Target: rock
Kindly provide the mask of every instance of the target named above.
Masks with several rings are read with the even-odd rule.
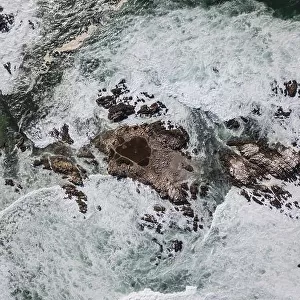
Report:
[[[14,15],[12,14],[0,14],[0,32],[3,33],[8,32],[11,28],[14,23]]]
[[[120,103],[116,105],[109,108],[108,119],[113,121],[114,122],[119,122],[127,118],[129,117],[127,116],[134,114],[135,112],[134,106],[130,105],[127,105],[123,103]]]
[[[235,147],[238,152],[229,152],[222,155],[221,159],[227,170],[233,180],[234,184],[239,186],[255,184],[257,180],[265,178],[269,175],[279,179],[286,180],[295,177],[300,164],[300,157],[299,153],[292,149],[279,145],[274,148],[270,148],[266,143],[251,141],[233,141],[228,143],[231,147]]]
[[[230,120],[224,122],[225,126],[229,129],[231,129],[236,130],[240,128],[240,124],[238,120],[234,119],[230,119]]]
[[[69,132],[69,126],[67,124],[63,124],[63,125],[60,130],[60,131],[55,128],[50,132],[50,135],[57,139],[58,139],[63,142],[71,145],[72,144],[74,143],[74,140],[70,137]]]
[[[182,205],[181,210],[183,213],[183,215],[191,218],[194,218],[194,213],[193,209],[189,206],[183,206]]]
[[[172,249],[176,252],[182,251],[183,246],[183,242],[178,240],[174,240],[173,242],[172,240]]]
[[[64,142],[68,144],[73,144],[74,142],[74,140],[70,137],[69,132],[69,126],[66,124],[64,124],[61,129],[60,132],[61,140]]]
[[[36,167],[42,165],[43,165],[45,169],[53,170],[56,173],[66,175],[66,178],[71,182],[76,185],[83,185],[83,178],[85,178],[86,177],[83,171],[84,169],[78,165],[75,164],[71,159],[61,155],[45,155],[39,160],[35,160],[33,164]]]
[[[15,184],[13,180],[11,179],[5,179],[5,185],[14,186]]]
[[[272,185],[270,181],[271,177],[287,182],[296,181],[299,175],[300,163],[300,154],[296,151],[278,144],[272,147],[268,146],[266,142],[244,141],[235,141],[228,144],[236,151],[222,155],[221,159],[231,179],[232,184],[242,188],[241,194],[250,202],[251,200],[260,205],[278,209],[291,217],[293,216],[286,212],[294,207],[300,209],[292,201],[292,195],[284,189],[285,185],[283,182],[281,186]]]
[[[297,92],[297,89],[298,85],[296,80],[291,80],[293,81],[285,82],[284,84],[286,89],[285,92],[285,96],[287,92],[287,95],[290,97],[295,97]]]
[[[116,101],[114,96],[113,96],[107,95],[109,96],[103,96],[99,97],[96,101],[98,105],[104,107],[102,108],[108,109],[112,107],[112,106],[116,104]]]
[[[129,177],[142,183],[151,186],[159,193],[161,197],[169,199],[176,204],[182,204],[187,203],[187,194],[182,187],[181,184],[193,177],[193,173],[186,170],[181,167],[183,165],[189,165],[189,161],[184,156],[181,151],[188,143],[189,137],[186,131],[181,127],[171,130],[167,130],[164,126],[162,122],[155,122],[155,123],[130,126],[123,126],[100,135],[91,141],[96,148],[108,155],[108,173],[114,176],[121,177]]]
[[[87,198],[85,194],[81,191],[78,190],[74,185],[70,184],[66,184],[61,187],[65,190],[65,192],[69,199],[70,199],[73,197],[77,198],[76,199],[76,201],[79,207],[79,210],[80,212],[85,214],[87,211],[87,206],[86,201],[87,203]],[[97,208],[97,209],[101,211],[101,207],[99,205]],[[100,209],[98,208],[100,207]]]
[[[137,111],[137,114],[148,116],[154,116],[154,115],[159,113],[162,109],[162,106],[159,104],[162,102],[155,102],[149,106],[147,105],[142,105],[139,111]]]
[[[276,119],[277,118],[284,119],[284,118],[288,118],[290,115],[292,111],[291,110],[290,108],[288,111],[283,111],[282,107],[278,107],[278,108],[274,115]]]
[[[166,209],[166,208],[158,204],[156,204],[157,205],[154,205],[153,209],[155,210],[153,211],[164,213]]]
[[[3,63],[4,68],[8,71],[9,74],[12,75],[11,68],[11,64],[12,63],[8,62],[4,64]]]

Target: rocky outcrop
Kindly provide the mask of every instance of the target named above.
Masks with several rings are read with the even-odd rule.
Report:
[[[146,92],[141,92],[141,96],[133,96],[129,95],[130,90],[128,88],[124,79],[122,79],[115,87],[108,92],[106,88],[99,90],[98,98],[96,101],[98,105],[108,110],[108,119],[114,122],[119,122],[127,118],[131,115],[136,114],[145,117],[149,117],[158,116],[162,114],[165,114],[168,110],[164,104],[159,101],[153,102],[150,104],[143,104],[153,100],[155,95],[151,95]],[[138,104],[143,103],[141,106]]]
[[[0,33],[4,33],[9,31],[14,23],[14,15],[12,14],[4,14],[0,13]],[[2,7],[0,7],[0,12],[2,12]]]
[[[295,177],[299,169],[300,161],[300,157],[299,153],[289,148],[279,145],[271,149],[265,142],[245,141],[231,141],[227,144],[232,147],[233,151],[228,152],[222,155],[221,159],[225,165],[233,181],[237,185],[249,185],[256,184],[258,180],[264,179],[271,175],[275,178],[285,180],[289,180]]]
[[[272,178],[281,180],[281,182],[294,182],[298,181],[300,166],[300,153],[290,148],[287,148],[282,145],[277,145],[271,148],[266,142],[244,141],[232,141],[227,143],[233,151],[229,151],[221,155],[221,160],[227,171],[231,179],[232,184],[242,189],[241,194],[249,201],[253,201],[258,204],[267,206],[278,209],[282,212],[291,217],[289,211],[293,208],[299,209],[298,203],[292,203],[292,196],[285,188],[285,184],[281,184],[271,183]]]
[[[188,198],[195,198],[197,191],[196,187],[191,188],[191,193],[187,190],[183,188],[182,184],[192,180],[195,174],[190,160],[181,152],[187,145],[189,141],[189,137],[186,131],[181,127],[169,130],[165,128],[163,123],[159,121],[154,123],[132,126],[123,126],[105,133],[92,140],[92,144],[98,149],[108,155],[108,170],[109,174],[119,177],[129,177],[142,183],[151,186],[160,193],[161,197],[170,199],[173,203],[178,204],[188,203]]]
[[[74,162],[74,161],[67,157],[62,155],[45,155],[41,157],[41,158],[34,161],[34,165],[35,167],[39,166],[43,166],[46,169],[54,171],[56,173],[64,175],[63,179],[64,178],[68,179],[68,181],[76,185],[83,185],[83,179],[86,178],[86,171],[80,166]]]

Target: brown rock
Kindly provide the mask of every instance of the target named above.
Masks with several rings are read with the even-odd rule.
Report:
[[[186,131],[181,127],[172,130],[168,130],[164,127],[162,122],[155,122],[155,123],[132,126],[122,126],[115,130],[109,131],[95,138],[92,142],[98,149],[108,155],[108,170],[109,174],[119,177],[129,177],[142,183],[151,186],[159,192],[162,198],[167,198],[177,204],[182,204],[187,202],[187,193],[182,189],[181,184],[193,176],[193,173],[186,170],[181,167],[183,165],[189,165],[187,158],[183,156],[180,151],[188,144],[189,137]]]
[[[291,97],[295,97],[296,93],[297,93],[297,89],[298,85],[296,80],[291,80],[293,81],[285,82],[284,84],[286,89],[287,95]]]

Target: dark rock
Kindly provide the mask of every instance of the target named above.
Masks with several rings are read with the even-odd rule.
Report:
[[[290,115],[291,114],[291,110],[290,109],[287,111],[283,111],[282,107],[279,107],[275,113],[275,115],[274,113],[275,118],[279,118],[283,119],[284,118],[288,118]]]
[[[54,127],[52,131],[50,131],[50,135],[55,138],[58,139],[63,142],[71,145],[72,144],[74,143],[74,140],[70,137],[69,132],[69,126],[67,124],[63,124],[63,125],[60,130],[60,131]]]
[[[28,22],[32,30],[33,29],[34,31],[35,27],[34,23],[30,20],[28,20]]]
[[[157,212],[159,212],[164,213],[166,209],[164,209],[166,208],[162,206],[157,204],[155,205],[154,205],[153,209]]]
[[[184,216],[190,217],[192,218],[194,217],[194,213],[193,209],[189,206],[183,206],[181,207],[181,211],[182,211]]]
[[[194,182],[190,185],[190,189],[191,197],[194,201],[195,200],[197,199],[197,195],[199,192],[199,183],[195,182]]]
[[[178,240],[174,240],[173,242],[172,240],[172,249],[176,252],[182,251],[183,246],[183,242]]]
[[[104,107],[102,108],[108,109],[112,107],[114,105],[116,105],[116,101],[114,96],[113,96],[107,95],[109,96],[103,96],[99,97],[96,101],[98,105]]]
[[[208,185],[203,185],[201,186],[200,187],[200,197],[206,197],[208,193],[209,189]]]
[[[240,128],[240,124],[238,120],[234,119],[230,119],[230,120],[224,122],[226,127],[229,129],[233,129],[236,130]]]
[[[5,179],[5,185],[14,186],[15,184],[13,180],[11,179]]]
[[[134,114],[135,113],[134,106],[130,105],[127,105],[123,103],[120,103],[116,105],[109,108],[108,119],[113,121],[114,122],[119,122],[125,119],[130,115]]]
[[[10,75],[12,75],[11,68],[11,64],[12,63],[8,62],[4,64],[3,63],[4,68],[8,71]]]
[[[8,32],[11,28],[14,23],[14,15],[12,14],[0,14],[0,32],[3,33]]]
[[[194,170],[192,166],[187,164],[188,165],[183,165],[182,167],[189,172],[193,172]],[[190,158],[188,157],[187,157],[188,159]]]
[[[85,194],[81,191],[79,191],[74,185],[68,184],[66,184],[61,187],[65,190],[65,192],[69,199],[70,199],[73,197],[77,198],[76,199],[76,201],[79,207],[79,210],[80,212],[85,214],[87,211],[87,198]],[[100,209],[101,211],[101,206]]]
[[[69,126],[66,124],[64,124],[61,129],[60,132],[61,140],[66,143],[71,144],[75,143],[74,142],[74,140],[70,137],[69,132]]]

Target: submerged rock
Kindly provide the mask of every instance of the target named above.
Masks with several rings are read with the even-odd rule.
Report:
[[[182,188],[182,184],[193,178],[194,172],[190,167],[188,171],[181,166],[192,164],[181,152],[187,145],[189,141],[189,137],[186,131],[181,127],[175,129],[169,130],[164,127],[163,123],[159,121],[154,123],[131,126],[123,126],[96,137],[92,142],[98,149],[108,155],[108,173],[119,178],[125,177],[129,177],[142,183],[151,186],[160,193],[161,197],[170,199],[174,204],[182,204],[187,203],[188,193]]]

